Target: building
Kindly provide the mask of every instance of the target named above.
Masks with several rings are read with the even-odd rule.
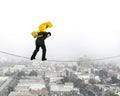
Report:
[[[33,94],[29,92],[12,92],[7,96],[39,96],[34,94]]]
[[[69,83],[71,82],[63,84],[50,83],[50,90],[51,96],[65,96],[63,95],[67,96],[71,95],[72,96],[74,94],[80,94],[79,91],[79,89],[73,87],[73,83]]]

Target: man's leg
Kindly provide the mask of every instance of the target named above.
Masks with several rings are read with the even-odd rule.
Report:
[[[42,61],[47,60],[46,57],[46,46],[45,45],[41,45],[42,51]]]
[[[36,48],[33,53],[31,57],[31,60],[35,59],[36,56],[39,50],[40,46],[38,45],[36,45]]]

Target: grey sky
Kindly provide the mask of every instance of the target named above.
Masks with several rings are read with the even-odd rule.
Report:
[[[37,30],[37,27],[42,23],[47,21],[51,21],[53,23],[53,27],[46,30],[51,32],[52,33],[52,37],[47,39],[46,41],[47,51],[47,57],[50,59],[71,59],[73,60],[84,55],[87,55],[93,58],[95,58],[118,55],[120,54],[120,5],[120,1],[118,0],[58,0],[5,0],[1,0],[0,3],[0,34],[1,32],[0,39],[0,50],[19,55],[24,55],[22,56],[30,57],[35,47],[34,43],[35,39],[30,35],[33,30]],[[41,58],[41,50],[37,56],[37,58]]]

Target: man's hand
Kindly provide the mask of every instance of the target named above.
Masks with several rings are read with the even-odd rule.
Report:
[[[35,31],[34,31],[31,33],[34,38],[36,38],[38,35],[39,34]]]
[[[38,36],[38,32],[35,32],[35,36],[37,37]]]

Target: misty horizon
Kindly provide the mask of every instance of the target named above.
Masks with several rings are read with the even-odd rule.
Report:
[[[42,1],[37,0],[26,1],[4,0],[6,1],[0,1],[0,8],[1,14],[0,19],[0,23],[1,29],[0,27],[0,32],[2,35],[0,37],[0,42],[1,46],[0,51],[2,51],[22,56],[29,57],[31,56],[35,48],[35,40],[31,35],[32,30],[37,30],[38,26],[42,23],[47,21],[51,21],[53,23],[53,27],[52,28],[48,28],[47,31],[49,31],[53,34],[50,38],[46,39],[47,54],[47,58],[48,60],[53,59],[58,60],[62,59],[63,60],[75,60],[80,57],[84,57],[84,55],[86,55],[94,59],[114,56],[120,55],[120,37],[119,39],[120,33],[120,16],[119,11],[120,7],[119,4],[120,4],[119,0],[115,1],[108,0],[94,1],[96,0],[88,1],[90,0],[85,1],[81,1],[77,0],[76,3],[74,0],[66,1],[63,0],[59,1],[50,1],[46,0]],[[40,50],[36,58],[41,58],[41,50]],[[48,8],[43,8],[45,4]],[[42,3],[41,7],[39,4]],[[48,10],[49,7],[50,10]],[[67,8],[66,6],[67,3]]]

